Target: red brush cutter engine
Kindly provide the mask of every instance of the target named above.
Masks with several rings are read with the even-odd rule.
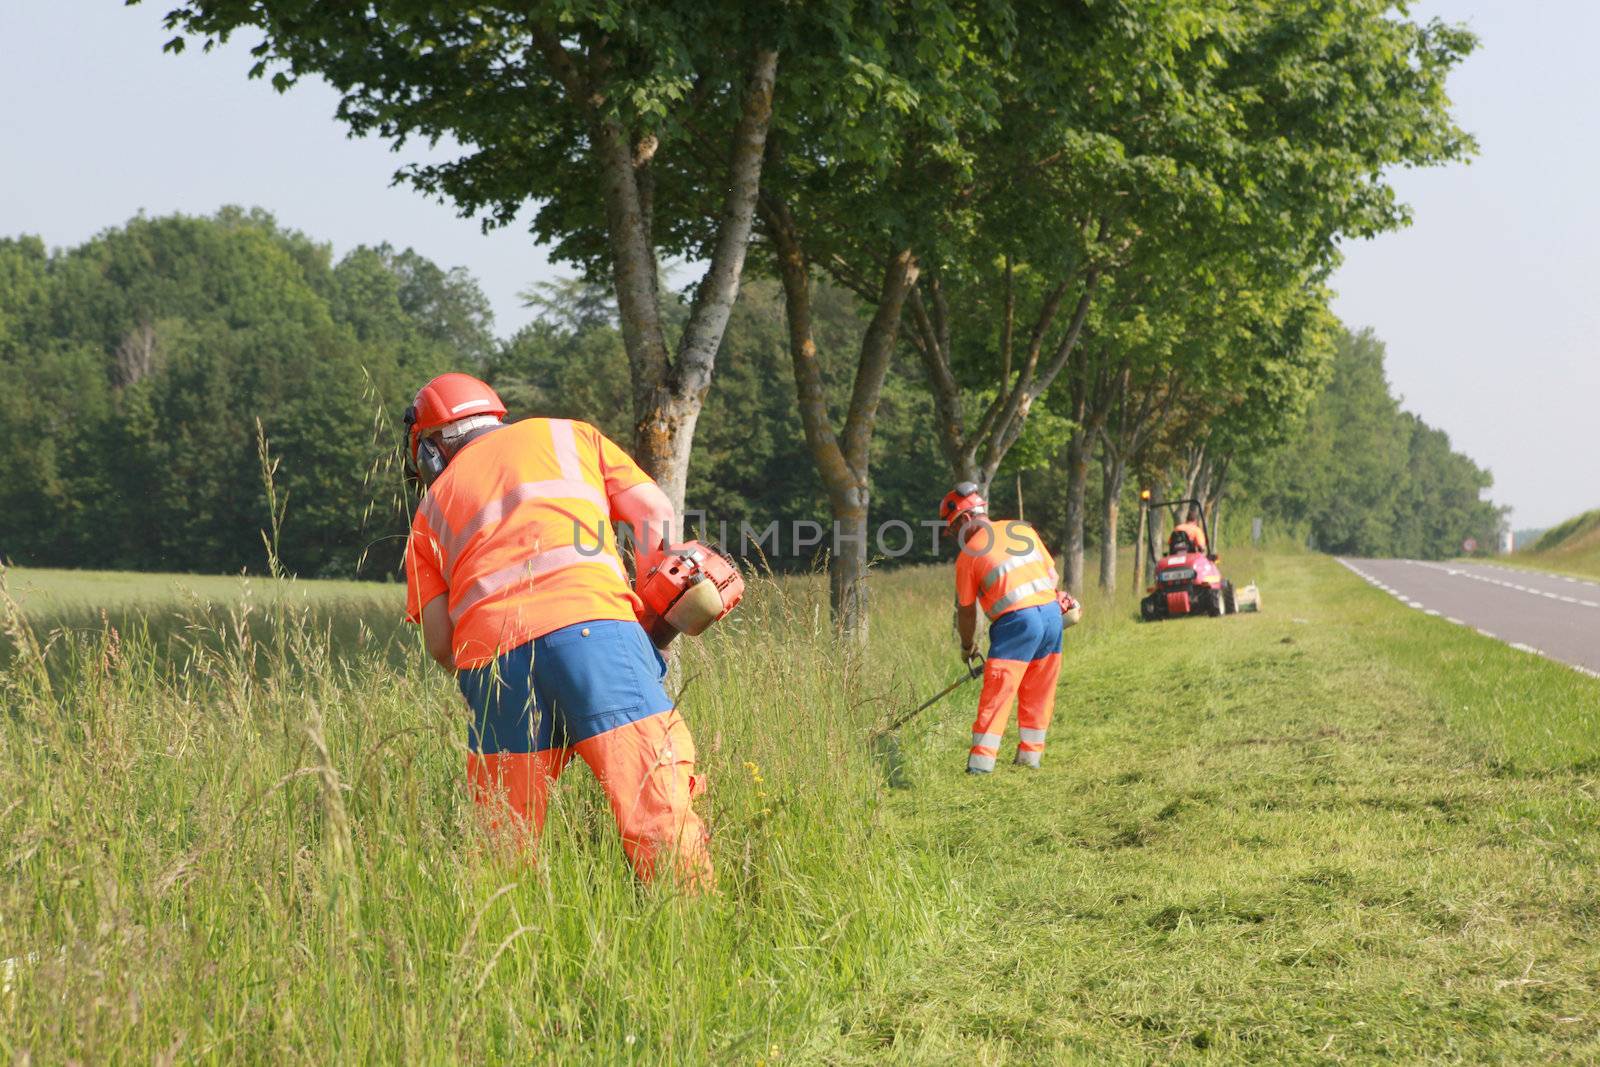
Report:
[[[1057,602],[1062,612],[1064,629],[1076,625],[1082,618],[1082,606],[1066,590],[1059,590],[1057,594]]]
[[[667,554],[636,583],[636,591],[643,603],[640,621],[658,646],[663,647],[680,633],[696,636],[732,611],[742,598],[745,583],[731,558],[703,542],[691,541],[668,549]]]

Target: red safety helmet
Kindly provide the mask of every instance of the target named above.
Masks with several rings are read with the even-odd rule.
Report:
[[[507,409],[495,391],[485,382],[463,373],[446,373],[435,378],[422,387],[404,414],[408,457],[412,468],[427,475],[430,464],[420,453],[423,439],[430,434],[460,420],[486,416],[498,419],[506,414]],[[442,470],[441,457],[431,457]]]
[[[960,483],[942,499],[939,509],[940,519],[948,525],[953,525],[964,517],[974,515],[987,515],[987,503],[976,483],[968,481]]]

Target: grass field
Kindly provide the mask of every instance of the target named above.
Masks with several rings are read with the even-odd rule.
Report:
[[[848,656],[830,642],[818,581],[758,582],[737,616],[682,656],[682,699],[713,785],[706,801],[722,890],[694,901],[631,880],[598,789],[582,770],[564,779],[538,862],[523,864],[473,848],[460,777],[465,727],[449,681],[393,622],[394,591],[299,589],[199,602],[138,581],[120,604],[71,599],[59,577],[12,571],[30,625],[12,616],[0,743],[0,956],[17,958],[0,1001],[0,1056],[31,1062],[1042,1062],[1471,1060],[1588,1062],[1600,1057],[1599,682],[1399,606],[1325,558],[1232,556],[1223,566],[1263,586],[1265,615],[1137,626],[1128,600],[1100,605],[1072,632],[1045,770],[962,775],[974,693],[969,687],[904,731],[909,790],[889,790],[864,741],[871,727],[956,675],[945,571],[904,571],[879,579],[870,653]]]
[[[1547,531],[1531,549],[1520,551],[1507,558],[1506,562],[1569,574],[1600,577],[1600,508],[1572,518]]]

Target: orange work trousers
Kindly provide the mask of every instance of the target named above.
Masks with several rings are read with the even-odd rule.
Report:
[[[704,791],[703,779],[693,773],[697,754],[687,725],[674,709],[628,723],[565,747],[552,747],[533,752],[468,753],[468,774],[471,792],[492,831],[512,833],[528,846],[536,842],[545,822],[549,788],[576,754],[590,767],[605,791],[620,832],[623,848],[638,876],[649,881],[661,874],[661,860],[668,859],[678,880],[688,888],[710,891],[715,885],[706,829],[690,801]]]
[[[983,773],[993,771],[1013,702],[1018,705],[1019,742],[1015,763],[1038,768],[1053,713],[1061,663],[1062,622],[1059,605],[1052,603],[1005,613],[990,625],[990,645],[968,759],[968,772]]]

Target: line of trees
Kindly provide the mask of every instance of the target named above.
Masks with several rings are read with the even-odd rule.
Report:
[[[833,520],[848,537],[831,559],[833,606],[844,629],[865,634],[869,519],[884,519],[879,436],[891,385],[932,407],[927,437],[944,477],[991,484],[1028,440],[1058,437],[1065,484],[1062,551],[1068,584],[1081,588],[1089,543],[1116,544],[1127,481],[1179,470],[1202,491],[1239,457],[1260,455],[1289,438],[1325,374],[1333,330],[1324,285],[1343,239],[1372,235],[1405,223],[1385,171],[1461,159],[1473,146],[1450,116],[1444,79],[1475,42],[1458,26],[1412,22],[1400,0],[928,0],[850,4],[724,3],[713,0],[566,0],[562,4],[455,4],[393,0],[341,6],[308,0],[187,0],[168,15],[173,50],[245,29],[261,35],[254,71],[286,89],[300,76],[323,77],[341,94],[340,116],[356,134],[462,144],[459,159],[402,169],[398,176],[493,226],[534,204],[534,233],[590,281],[608,284],[625,359],[633,451],[682,505],[690,486],[696,437],[747,272],[777,284],[799,429]],[[683,298],[660,285],[662,260],[698,263],[701,275]],[[822,321],[837,292],[852,298],[851,315]],[[918,387],[895,364],[908,348],[922,370]],[[1115,584],[1115,552],[1102,556],[1101,583]]]
[[[1444,78],[1474,43],[1459,27],[1411,22],[1401,0],[1118,0],[928,0],[850,4],[727,3],[704,0],[607,0],[471,5],[385,0],[351,6],[304,0],[189,0],[168,14],[175,49],[245,29],[262,34],[255,70],[285,89],[301,76],[322,76],[341,94],[340,115],[358,135],[455,140],[465,151],[449,163],[403,169],[398,176],[496,224],[535,204],[534,231],[591,278],[611,281],[630,369],[634,452],[682,506],[695,433],[747,258],[783,286],[793,381],[806,442],[835,520],[855,547],[832,558],[834,609],[844,628],[864,634],[872,446],[882,389],[903,334],[920,355],[936,411],[934,430],[951,477],[991,482],[1035,408],[1056,401],[1070,426],[1066,579],[1082,585],[1090,456],[1110,447],[1114,482],[1184,421],[1187,441],[1220,434],[1259,449],[1303,407],[1318,362],[1315,325],[1340,238],[1375,234],[1405,221],[1383,172],[1459,159],[1472,145],[1450,118]],[[813,329],[813,290],[821,277],[856,294],[866,311],[858,336],[828,352]],[[705,264],[672,347],[658,264],[664,255]],[[831,409],[823,382],[833,361],[853,366],[848,402]]]
[[[34,238],[0,239],[0,416],[17,431],[0,457],[0,558],[28,564],[222,572],[264,569],[268,503],[260,471],[256,419],[267,441],[287,508],[278,549],[289,569],[308,576],[394,577],[409,504],[396,464],[397,414],[421,380],[448,368],[475,371],[494,383],[516,416],[540,414],[588,419],[622,440],[633,423],[627,347],[610,287],[576,278],[538,286],[525,295],[539,313],[533,324],[497,341],[485,300],[472,277],[386,245],[358,248],[335,261],[327,245],[281,227],[266,212],[227,208],[212,217],[137,218],[76,248],[50,253]],[[1274,529],[1338,552],[1436,557],[1454,554],[1467,535],[1488,546],[1500,512],[1480,499],[1489,477],[1392,397],[1376,338],[1333,330],[1328,368],[1310,389],[1306,415],[1273,431],[1284,443],[1263,449],[1222,437],[1227,420],[1184,442],[1194,423],[1174,416],[1169,394],[1140,388],[1110,414],[1076,506],[1074,423],[1045,406],[1032,416],[990,483],[998,512],[1025,511],[1054,545],[1067,543],[1074,508],[1099,517],[1084,537],[1100,554],[1101,580],[1115,582],[1115,548],[1131,543],[1139,486],[1191,493],[1238,516],[1263,514]],[[827,522],[831,490],[804,456],[806,429],[790,388],[792,330],[784,285],[756,276],[732,308],[687,479],[690,507],[727,526],[732,549],[742,522],[761,532],[775,519]],[[902,522],[918,534],[904,561],[935,558],[923,526],[948,478],[938,443],[937,406],[908,340],[884,370],[868,457],[876,522]],[[854,345],[871,326],[870,311],[852,291],[820,279],[810,285],[810,330],[819,350]],[[817,362],[823,408],[847,412],[858,380],[846,361]],[[796,548],[785,524],[781,544],[750,545],[778,568],[810,568],[832,539]],[[667,280],[664,335],[675,342],[690,311]],[[898,553],[906,538],[898,533],[883,548]]]

